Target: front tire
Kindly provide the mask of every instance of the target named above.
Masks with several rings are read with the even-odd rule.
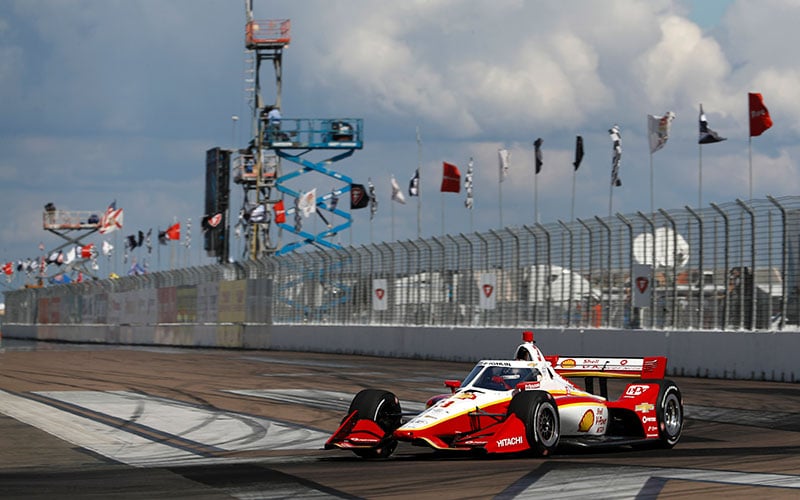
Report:
[[[508,409],[508,414],[514,414],[525,424],[526,438],[531,449],[537,456],[547,456],[553,453],[558,445],[560,434],[560,423],[557,405],[552,395],[545,391],[522,391],[513,397]]]
[[[684,414],[681,394],[679,389],[675,383],[668,380],[662,382],[659,392],[658,401],[656,408],[656,414],[658,421],[660,446],[664,448],[671,448],[675,446],[679,440],[682,432]]]
[[[397,447],[397,441],[390,436],[400,426],[402,413],[400,403],[397,397],[389,391],[374,389],[364,389],[357,394],[352,401],[348,411],[348,415],[357,410],[357,419],[373,420],[387,435],[379,447],[368,449],[353,449],[354,454],[363,458],[385,458],[390,456]]]

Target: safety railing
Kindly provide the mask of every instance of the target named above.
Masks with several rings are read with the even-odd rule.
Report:
[[[159,308],[161,297],[167,304],[181,302],[182,317],[237,318],[249,322],[380,325],[480,326],[710,330],[800,330],[800,197],[770,198],[745,202],[740,200],[699,210],[688,208],[534,224],[478,232],[323,250],[299,251],[277,257],[162,272],[140,276],[6,292],[6,322],[30,323],[62,321],[136,321],[136,304]],[[645,302],[636,299],[641,265],[647,266],[650,290]],[[181,288],[180,298],[171,299],[169,290]]]

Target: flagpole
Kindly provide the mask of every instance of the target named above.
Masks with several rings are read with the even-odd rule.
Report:
[[[441,235],[444,236],[445,234],[445,218],[444,201],[444,197],[443,192],[440,192],[441,214]]]
[[[498,188],[499,196],[498,194],[499,212],[499,223],[500,223],[499,227],[502,228],[503,226],[503,218],[502,195],[502,174],[503,176],[502,164],[498,171]]]
[[[702,144],[698,143],[699,153],[699,171],[698,204],[698,209],[702,209]]]
[[[651,210],[650,212],[652,216],[654,213],[654,177],[653,158],[653,154],[651,150],[650,157],[650,200]]]
[[[753,182],[752,169],[752,134],[748,140],[749,162],[749,201],[752,201],[752,186]]]
[[[538,207],[538,174],[536,171],[536,155],[534,155],[534,221],[538,223],[540,221]]]
[[[570,222],[574,221],[575,194],[576,190],[576,174],[577,170],[573,168],[572,189],[572,199],[571,203]]]
[[[421,176],[419,176],[417,184],[417,238],[421,240]],[[421,165],[422,151],[421,138],[418,125],[416,128],[416,134],[418,149],[418,164],[417,173],[419,174],[421,170]]]
[[[395,238],[395,209],[394,205],[395,200],[394,199],[390,199],[391,211],[391,240],[392,242],[396,241]]]

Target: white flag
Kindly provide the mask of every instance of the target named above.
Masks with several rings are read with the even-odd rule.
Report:
[[[654,153],[662,148],[666,143],[668,139],[671,123],[674,119],[676,115],[670,111],[663,116],[648,115],[648,131],[650,148],[650,152]]]
[[[307,218],[311,216],[311,214],[316,212],[316,187],[310,191],[301,195],[298,207],[304,217]]]
[[[499,157],[500,177],[501,182],[505,179],[508,174],[510,166],[510,152],[505,149],[499,149],[498,152]]]
[[[109,256],[113,250],[114,247],[108,241],[104,240],[102,246],[102,254],[105,256]]]
[[[391,182],[392,190],[391,199],[401,204],[405,204],[406,202],[405,198],[394,176],[391,176]]]

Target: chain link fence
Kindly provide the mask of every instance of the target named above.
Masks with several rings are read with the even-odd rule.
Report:
[[[700,210],[686,208],[551,223],[342,248],[298,252],[254,261],[182,269],[145,275],[6,292],[6,323],[148,322],[211,322],[227,320],[279,324],[417,325],[421,326],[611,328],[726,330],[795,330],[800,320],[798,274],[800,235],[800,197],[770,198],[748,202],[738,200]],[[635,300],[637,287],[643,288],[638,265],[648,266],[646,303]],[[242,282],[238,288],[225,282]]]

